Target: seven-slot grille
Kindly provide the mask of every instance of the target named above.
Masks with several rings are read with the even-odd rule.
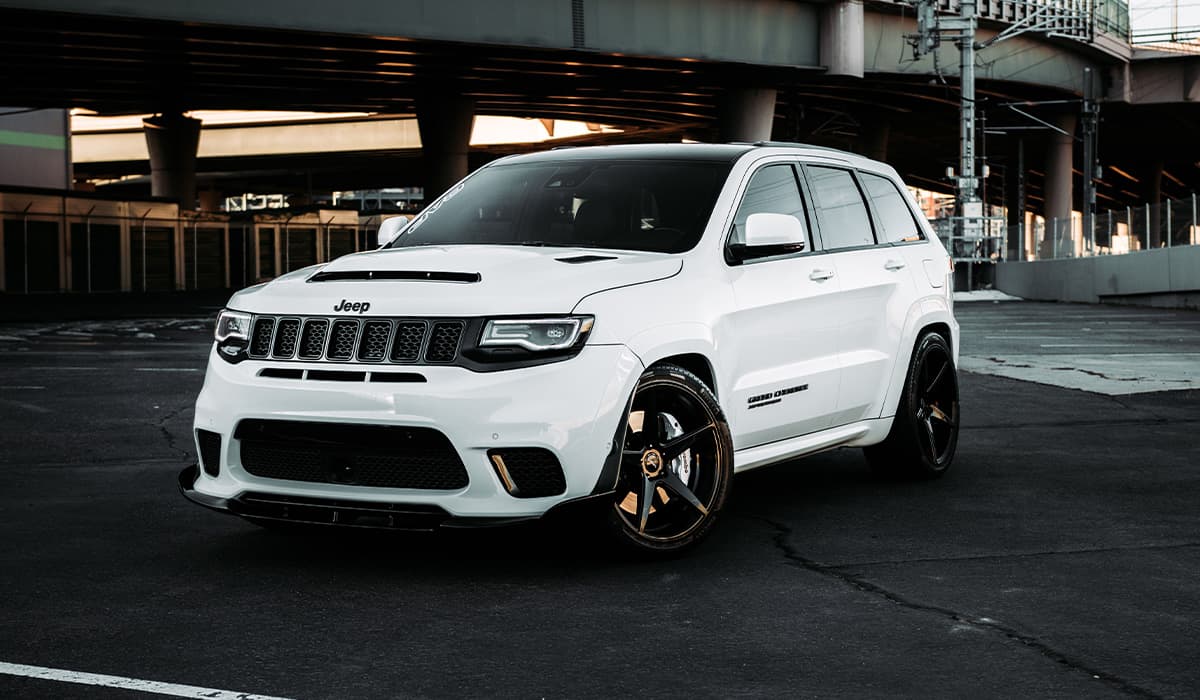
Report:
[[[456,361],[466,325],[465,321],[452,319],[395,319],[375,318],[357,319],[343,318],[254,316],[248,353],[254,359],[413,364],[447,364]]]

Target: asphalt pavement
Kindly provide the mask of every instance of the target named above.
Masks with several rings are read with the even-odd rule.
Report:
[[[1200,390],[1110,395],[977,373],[961,374],[963,428],[953,471],[935,483],[888,483],[871,478],[859,450],[842,450],[737,476],[725,519],[706,545],[684,558],[659,562],[629,561],[600,548],[577,522],[428,535],[288,537],[196,507],[177,494],[176,473],[194,459],[189,438],[192,401],[201,386],[209,330],[205,319],[0,325],[0,662],[292,698],[538,697],[1195,697],[1200,691]],[[963,304],[957,308],[973,358],[1025,353],[985,339],[988,329],[1070,313],[1113,313],[1091,307],[1020,304]],[[148,698],[147,693],[0,674],[0,697]],[[1174,314],[1178,334],[1200,333],[1200,314]]]

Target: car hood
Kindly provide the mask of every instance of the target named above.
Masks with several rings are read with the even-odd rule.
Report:
[[[464,316],[569,312],[586,296],[604,290],[663,279],[677,274],[682,266],[681,256],[657,253],[552,247],[464,245],[384,249],[344,256],[325,265],[298,270],[261,285],[236,293],[228,304],[231,308],[258,313],[312,315],[331,315],[355,312],[340,308],[344,303],[369,303],[366,315],[405,316]]]

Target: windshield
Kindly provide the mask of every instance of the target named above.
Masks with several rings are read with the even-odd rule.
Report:
[[[731,164],[701,161],[628,160],[564,162],[500,165],[485,168],[464,182],[460,188],[417,217],[389,247],[470,244],[569,246],[677,253],[689,250],[698,243]]]

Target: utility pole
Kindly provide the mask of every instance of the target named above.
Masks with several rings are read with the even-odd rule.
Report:
[[[1083,165],[1083,223],[1085,245],[1095,254],[1095,229],[1096,191],[1095,185],[1097,156],[1096,151],[1099,106],[1095,100],[1093,75],[1091,68],[1084,68],[1084,95],[1082,111]]]

